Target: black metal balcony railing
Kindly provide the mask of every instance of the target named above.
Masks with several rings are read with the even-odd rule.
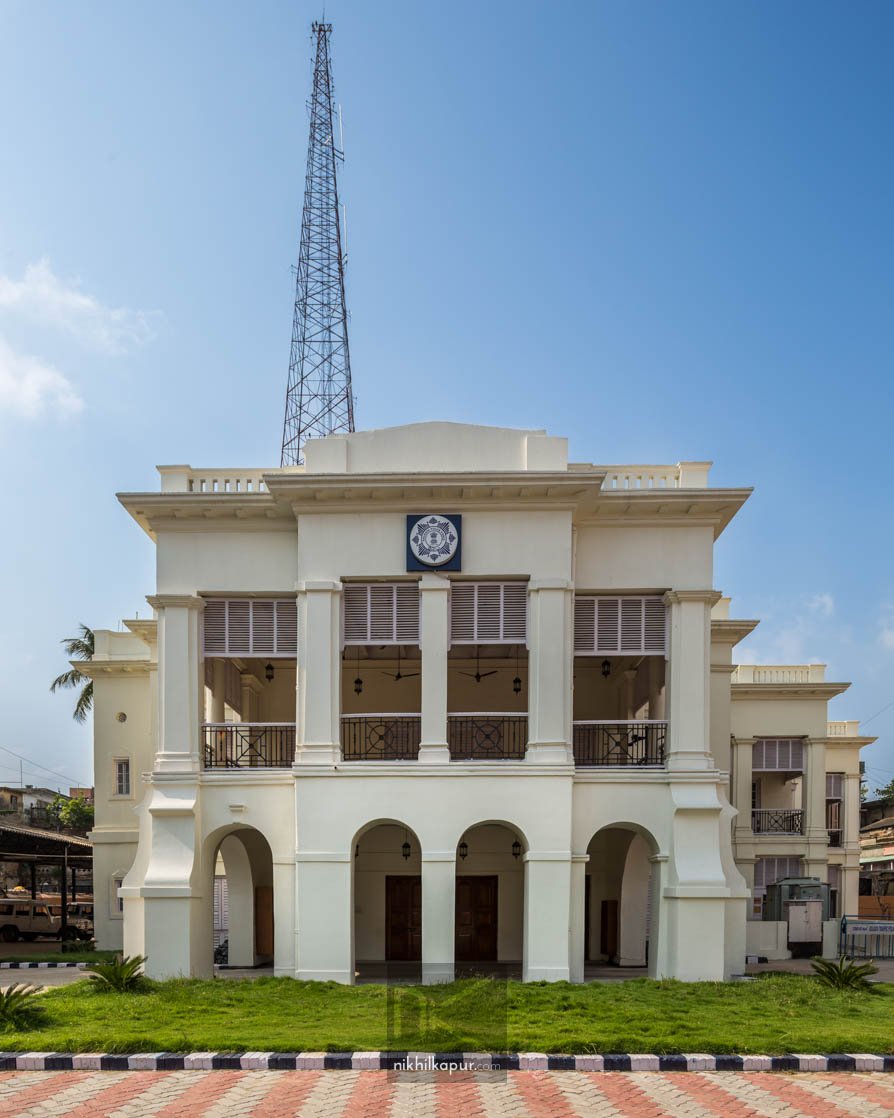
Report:
[[[754,809],[752,813],[752,833],[757,834],[803,834],[803,818],[804,814],[802,810],[775,809]]]
[[[664,764],[667,730],[667,721],[640,721],[618,722],[594,721],[576,721],[573,725],[573,749],[576,766],[660,766]]]
[[[528,731],[527,714],[505,713],[463,713],[448,715],[448,740],[451,761],[474,760],[523,760],[526,752]]]
[[[295,725],[291,723],[206,723],[202,725],[203,763],[205,769],[261,768],[290,768],[294,762],[295,748]]]
[[[342,757],[346,761],[385,760],[417,760],[421,737],[421,716],[416,714],[364,714],[366,715],[342,717],[341,722]]]

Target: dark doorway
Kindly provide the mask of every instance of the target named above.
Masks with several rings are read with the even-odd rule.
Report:
[[[421,876],[412,875],[386,876],[386,950],[385,957],[387,961],[421,961],[421,934],[422,926],[421,903]]]
[[[592,957],[591,946],[591,878],[589,874],[585,876],[585,900],[584,923],[584,955],[585,961],[590,961]]]
[[[613,899],[601,901],[600,939],[601,943],[601,953],[609,963],[616,964],[618,960],[619,944],[619,908],[618,901]]]
[[[455,931],[456,962],[497,961],[497,911],[498,877],[494,876],[459,876],[456,880]]]

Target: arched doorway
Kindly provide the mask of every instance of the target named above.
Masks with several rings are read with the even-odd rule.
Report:
[[[632,825],[615,825],[604,828],[595,834],[587,848],[589,859],[586,872],[584,945],[585,961],[590,964],[643,968],[653,975],[659,906],[657,896],[658,874],[653,872],[656,844],[648,832]]]
[[[228,967],[255,967],[273,964],[274,957],[273,866],[271,849],[265,837],[258,831],[249,827],[239,827],[210,840],[210,863],[213,868],[212,940],[215,964]]]
[[[525,847],[521,834],[507,823],[487,822],[466,829],[457,846],[455,908],[455,957],[456,975],[490,973],[520,977],[524,952]]]
[[[420,844],[414,832],[399,821],[388,820],[370,824],[355,836],[353,847],[353,927],[355,979],[366,980],[397,978],[413,981],[421,981],[422,937],[422,889]]]

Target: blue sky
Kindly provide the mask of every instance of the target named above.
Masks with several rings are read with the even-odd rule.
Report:
[[[742,658],[828,662],[830,678],[854,681],[830,714],[865,719],[880,741],[864,753],[873,783],[894,778],[894,704],[894,639],[892,480],[892,131],[891,4],[753,3],[329,2],[336,88],[344,110],[351,345],[359,427],[435,418],[538,427],[569,436],[573,458],[604,463],[713,458],[715,484],[754,485],[755,493],[718,545],[716,586],[734,597],[734,614],[764,619]],[[66,665],[58,642],[81,622],[108,628],[146,606],[153,579],[153,548],[114,500],[115,491],[156,488],[155,463],[251,465],[278,463],[305,156],[313,6],[299,2],[95,3],[5,1],[0,8],[0,449],[5,510],[0,576],[7,589],[0,646],[1,745],[76,780],[90,780],[90,734],[70,721],[70,698],[49,696],[47,682]],[[18,777],[18,760],[0,752],[0,781]],[[55,779],[26,765],[30,782]]]

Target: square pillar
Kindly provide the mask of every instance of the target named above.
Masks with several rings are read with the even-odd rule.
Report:
[[[354,923],[352,873],[353,855],[307,851],[297,854],[296,893],[298,955],[296,977],[302,980],[333,981],[346,984],[354,983],[353,933]]]
[[[583,982],[585,977],[585,962],[586,954],[585,931],[586,866],[589,861],[589,854],[572,854],[571,861],[570,908],[569,923],[569,962],[570,982]]]
[[[568,919],[571,909],[571,853],[530,852],[525,855],[523,981],[570,981],[570,949]]]
[[[532,762],[573,763],[571,742],[572,724],[573,634],[573,584],[564,580],[536,580],[529,585],[528,609],[529,686],[528,691],[528,743],[526,760]]]
[[[158,631],[158,685],[159,729],[154,771],[160,773],[197,773],[201,767],[200,725],[202,720],[204,695],[201,674],[202,618],[204,599],[190,595],[161,595],[148,597],[147,601],[157,611]]]
[[[274,976],[279,977],[296,977],[296,919],[295,898],[296,870],[294,857],[286,861],[273,861],[274,934]]]
[[[420,762],[449,762],[450,756],[447,734],[447,684],[449,637],[449,580],[445,575],[423,573],[420,584],[420,632],[421,654],[421,742],[418,756]],[[425,923],[423,919],[423,938],[425,935]],[[423,880],[423,897],[425,889]]]
[[[341,676],[340,653],[340,608],[341,582],[307,581],[297,586],[299,649],[297,669],[296,763],[337,764],[341,759],[340,730],[340,694]]]
[[[669,770],[707,770],[715,767],[710,747],[710,622],[711,608],[721,596],[718,592],[711,590],[668,591],[664,600],[669,607],[668,710],[668,747],[667,766]]]
[[[455,944],[455,902],[456,880],[455,852],[428,852],[422,851],[422,979],[424,984],[452,982],[454,978]]]
[[[816,876],[825,882],[828,853],[828,832],[826,826],[826,745],[824,739],[814,740],[807,739],[805,743],[806,769],[803,786],[804,832],[807,843],[805,871],[809,876]]]
[[[734,825],[736,841],[751,842],[753,837],[751,798],[753,775],[753,754],[754,738],[735,740],[732,749],[733,788],[733,807],[739,812],[734,821]]]

